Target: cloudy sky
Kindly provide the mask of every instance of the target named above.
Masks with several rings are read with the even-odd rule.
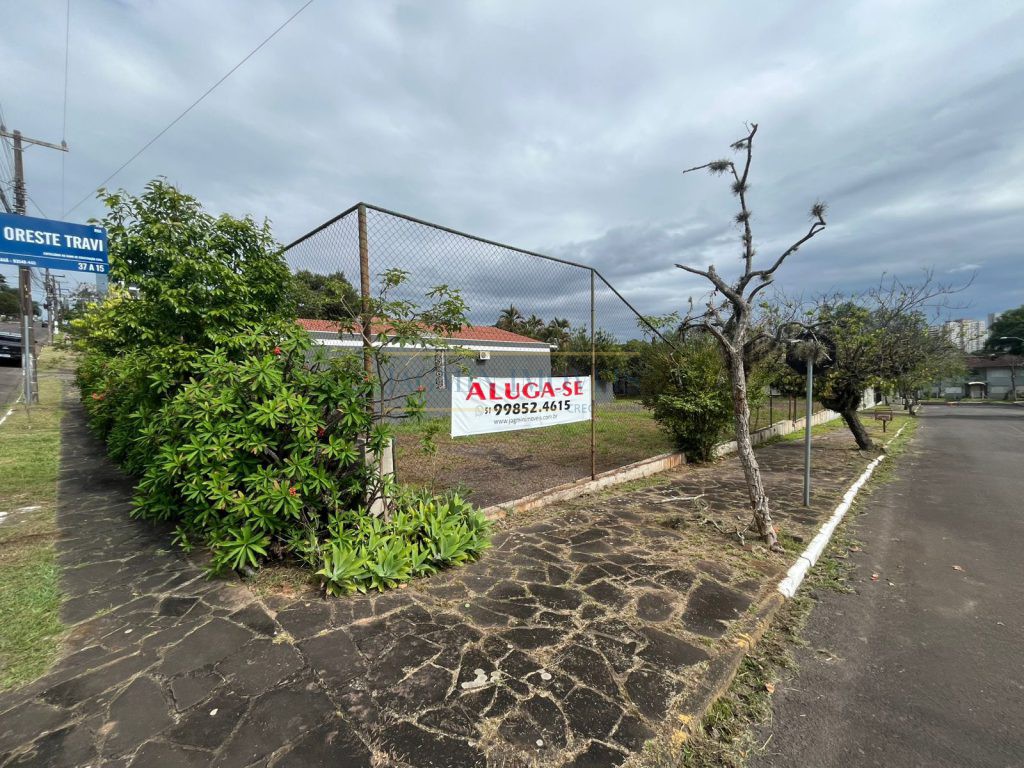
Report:
[[[806,230],[808,206],[818,198],[829,203],[829,228],[782,269],[778,281],[790,294],[863,288],[886,273],[912,278],[929,268],[946,281],[977,275],[962,297],[969,317],[1024,304],[1024,7],[1018,1],[678,2],[408,2],[316,0],[218,89],[110,183],[136,192],[153,176],[164,175],[216,211],[269,217],[280,242],[290,241],[360,199],[481,235],[594,265],[646,314],[678,309],[703,286],[672,266],[676,261],[733,270],[739,261],[732,200],[725,181],[680,170],[725,155],[748,121],[759,122],[751,196],[758,250],[766,260]],[[60,218],[302,5],[304,1],[72,0],[66,165],[54,151],[32,148],[26,155],[31,214]],[[8,127],[54,142],[62,137],[66,3],[3,1],[1,106]],[[92,197],[64,215],[77,222],[101,213]]]

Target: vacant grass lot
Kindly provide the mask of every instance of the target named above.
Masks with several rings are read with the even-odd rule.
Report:
[[[420,439],[428,428],[424,425],[398,427],[395,473],[401,482],[428,487],[436,491],[458,489],[479,507],[510,501],[551,487],[591,477],[590,421],[521,431],[451,439],[449,419],[443,418],[432,421],[438,431],[436,439],[437,451],[431,456],[420,447]],[[596,472],[600,473],[675,450],[672,441],[638,400],[626,399],[597,406],[595,453]],[[772,410],[767,402],[752,411],[752,428],[757,429],[770,425],[770,415],[777,421],[788,418],[788,405],[785,398],[777,398]],[[797,419],[803,416],[804,400],[798,400]],[[721,438],[732,439],[727,429]]]
[[[3,494],[0,498],[0,662],[0,691],[35,678],[47,668],[57,653],[62,633],[59,612],[60,599],[55,551],[56,528],[55,515],[60,442],[61,382],[51,371],[55,361],[44,351],[41,357],[39,377],[40,403],[30,408],[21,403],[0,428],[0,476],[3,480]]]

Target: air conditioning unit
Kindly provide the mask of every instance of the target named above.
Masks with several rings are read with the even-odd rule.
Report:
[[[490,359],[491,355],[489,351],[479,351],[477,357],[478,361],[485,361]]]

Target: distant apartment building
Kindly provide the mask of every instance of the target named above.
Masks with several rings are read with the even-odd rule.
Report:
[[[942,334],[955,346],[963,352],[968,353],[978,351],[983,347],[988,335],[988,323],[984,320],[961,319],[947,321],[940,326],[933,326],[930,331],[934,334]]]

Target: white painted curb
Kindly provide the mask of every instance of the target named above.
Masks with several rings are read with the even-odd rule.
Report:
[[[850,487],[828,521],[823,524],[814,538],[788,571],[786,577],[777,585],[777,589],[785,598],[793,598],[807,572],[815,563],[830,540],[836,528],[850,508],[857,494],[870,477],[875,469],[886,457],[884,453],[869,464],[863,473]],[[899,429],[889,442],[894,441],[906,426]]]
[[[0,420],[0,426],[6,421],[9,416],[13,414],[15,410],[14,405],[17,405],[21,400],[22,395],[19,395],[14,404],[3,416]]]

